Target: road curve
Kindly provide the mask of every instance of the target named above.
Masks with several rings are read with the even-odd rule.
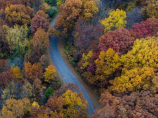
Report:
[[[58,37],[53,37],[49,36],[50,42],[49,50],[49,54],[57,70],[65,82],[66,84],[71,83],[75,83],[79,86],[81,91],[83,94],[89,105],[89,113],[90,115],[94,113],[94,106],[92,101],[88,93],[81,83],[77,78],[72,72],[64,61],[60,53],[58,46]],[[56,20],[57,16],[56,17],[52,23],[51,26],[54,25]]]

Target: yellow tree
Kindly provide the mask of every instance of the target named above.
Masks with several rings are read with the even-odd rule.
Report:
[[[109,17],[104,19],[105,20],[101,20],[102,27],[103,25],[105,27],[104,32],[105,33],[109,32],[108,31],[120,28],[124,28],[125,27],[127,22],[126,23],[125,17],[126,19],[126,12],[122,10],[117,9],[115,10],[110,13],[109,12]]]
[[[85,20],[88,20],[93,17],[93,14],[97,14],[98,10],[99,11],[95,1],[93,0],[82,0],[83,9],[82,13]]]
[[[53,80],[55,78],[56,74],[56,70],[54,66],[53,65],[49,65],[45,70],[46,70],[44,74],[44,76],[45,80],[43,80],[50,83],[50,80]]]
[[[31,23],[31,19],[33,12],[33,8],[31,8],[31,7],[20,4],[16,4],[18,5],[10,5],[7,7],[5,9],[6,20],[13,25],[14,24],[24,25],[25,24],[29,24]]]
[[[115,72],[116,69],[119,68],[120,64],[121,66],[120,59],[120,58],[117,52],[116,54],[115,51],[113,49],[109,48],[105,53],[105,51],[101,51],[98,59],[96,61],[95,59],[96,68],[97,66],[96,73],[103,73],[107,76],[108,76],[114,72]]]
[[[158,7],[158,1],[156,0],[146,0],[147,5],[145,6],[143,10],[145,10],[146,13],[148,17],[154,17],[158,18],[158,11],[157,13]]]
[[[108,88],[110,91],[117,92],[126,92],[126,93],[135,91],[140,90],[144,88],[145,89],[147,85],[151,86],[151,82],[155,74],[153,68],[148,67],[144,67],[142,68],[134,68],[130,70],[128,70],[124,73],[120,76],[122,77],[117,77],[113,80],[112,80],[109,82],[113,85]]]
[[[25,98],[21,100],[21,99],[18,100],[14,99],[10,98],[12,99],[8,99],[6,102],[6,106],[4,105],[2,109],[2,118],[18,118],[16,117],[22,118],[27,111],[28,111],[31,104],[30,103],[29,99]]]
[[[108,83],[107,79],[111,77],[111,76],[115,71],[117,69],[121,66],[121,63],[120,58],[117,52],[116,54],[115,51],[113,49],[109,48],[105,53],[105,51],[101,51],[99,56],[100,57],[93,62],[95,62],[96,68],[95,75],[91,75],[93,74],[90,72],[85,72],[84,75],[87,79],[89,82],[90,83],[96,85],[100,87],[104,87],[104,85]]]
[[[49,11],[50,7],[50,5],[49,5],[45,2],[43,2],[39,7],[39,9],[44,11],[45,13]]]
[[[14,67],[16,68],[11,67],[11,72],[13,76],[13,79],[16,81],[23,78],[23,76],[21,72],[20,73],[20,68],[18,67]]]
[[[133,68],[134,67],[141,67],[139,68],[146,67],[150,67],[158,69],[158,50],[157,52],[158,48],[158,38],[156,37],[148,37],[146,38],[142,38],[139,40],[137,39],[134,43],[134,45],[131,51],[127,51],[129,52],[126,54],[121,56],[121,60],[124,67],[123,70],[129,70]]]
[[[93,50],[89,51],[87,55],[84,53],[83,53],[81,62],[83,59],[83,62],[81,66],[80,65],[80,69],[84,69],[89,65],[90,59],[91,59],[93,55],[93,51],[91,51]]]
[[[65,117],[69,117],[82,118],[80,117],[84,118],[87,118],[88,116],[88,111],[87,100],[84,99],[83,94],[79,93],[78,94],[75,92],[70,91],[72,90],[67,90],[62,96],[62,100],[64,101],[64,105],[67,106],[67,107],[68,108],[63,110]]]

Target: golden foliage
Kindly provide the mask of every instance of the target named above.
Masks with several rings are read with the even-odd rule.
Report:
[[[83,52],[82,58],[84,61],[80,68],[80,69],[84,69],[89,65],[90,59],[91,59],[93,55],[93,51],[91,51],[93,50],[89,51],[87,55],[84,53]]]
[[[26,24],[30,24],[31,22],[31,17],[33,12],[33,8],[31,8],[31,7],[20,4],[16,4],[18,5],[10,5],[7,7],[5,9],[6,19],[10,22],[8,23],[17,24],[23,25]]]
[[[113,80],[112,80],[109,82],[113,85],[108,88],[110,91],[119,92],[126,92],[126,93],[135,91],[140,90],[144,88],[148,85],[151,86],[151,81],[153,78],[155,74],[153,68],[148,67],[144,67],[142,68],[134,68],[130,70],[128,70],[124,73],[120,76],[122,77],[117,77]]]
[[[101,51],[98,59],[94,61],[96,65],[97,68],[96,71],[97,74],[102,73],[104,73],[102,74],[108,76],[114,72],[115,72],[115,70],[121,66],[119,54],[118,56],[118,53],[114,53],[116,52],[112,49],[110,48],[105,52],[106,51]]]
[[[116,12],[115,10],[110,13],[109,12],[109,17],[104,19],[105,20],[101,20],[102,27],[103,25],[105,27],[104,32],[105,33],[109,32],[108,31],[120,28],[124,28],[126,25],[127,21],[125,20],[126,16],[126,12],[122,10],[116,9]]]
[[[23,74],[20,72],[20,68],[18,67],[14,67],[16,68],[11,67],[11,72],[13,76],[13,79],[16,81],[23,78]]]
[[[76,92],[72,92],[71,90],[67,90],[62,96],[62,100],[64,101],[64,105],[68,106],[68,108],[63,110],[65,118],[66,117],[73,117],[78,118],[82,117],[83,118],[87,118],[88,116],[87,107],[88,109],[87,104],[87,100],[83,99],[83,96],[79,94],[81,94],[82,93],[77,94]]]
[[[4,105],[2,109],[2,117],[5,118],[14,118],[18,117],[22,118],[27,111],[28,111],[31,104],[30,103],[29,99],[25,98],[21,100],[21,99],[18,100],[14,99],[10,98],[12,99],[8,99],[6,102],[6,106]]]
[[[146,37],[148,38],[143,38],[139,40],[137,39],[134,43],[134,45],[131,51],[130,51],[126,54],[121,56],[121,60],[123,64],[124,68],[123,70],[129,69],[127,70],[129,70],[133,68],[134,67],[150,67],[158,69],[158,50],[157,52],[158,48],[158,38],[156,37]]]
[[[55,78],[56,74],[56,70],[54,66],[53,65],[49,65],[48,68],[44,69],[47,71],[45,71],[44,76],[45,80],[43,81],[48,82],[50,83],[50,80],[53,80]]]
[[[147,5],[142,9],[145,10],[146,13],[148,17],[154,17],[158,18],[158,11],[157,13],[158,7],[158,1],[156,0],[146,0]]]

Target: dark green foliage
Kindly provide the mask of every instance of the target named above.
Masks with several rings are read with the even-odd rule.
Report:
[[[44,2],[48,2],[46,3],[56,5],[57,1],[58,0],[44,0]]]
[[[48,12],[48,14],[51,18],[52,17],[57,13],[57,7],[51,7]]]
[[[54,92],[53,88],[50,87],[49,86],[45,92],[44,97],[45,95],[45,103],[49,98]]]

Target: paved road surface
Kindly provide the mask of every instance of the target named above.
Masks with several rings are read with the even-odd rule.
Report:
[[[66,63],[64,61],[60,53],[58,46],[58,37],[53,37],[49,36],[50,41],[49,54],[57,70],[65,82],[66,84],[71,83],[75,83],[79,86],[81,91],[86,99],[87,99],[89,106],[89,114],[93,114],[94,110],[94,106],[91,99],[89,95],[81,83],[77,78],[68,67]],[[57,16],[52,23],[51,26],[55,23]]]

